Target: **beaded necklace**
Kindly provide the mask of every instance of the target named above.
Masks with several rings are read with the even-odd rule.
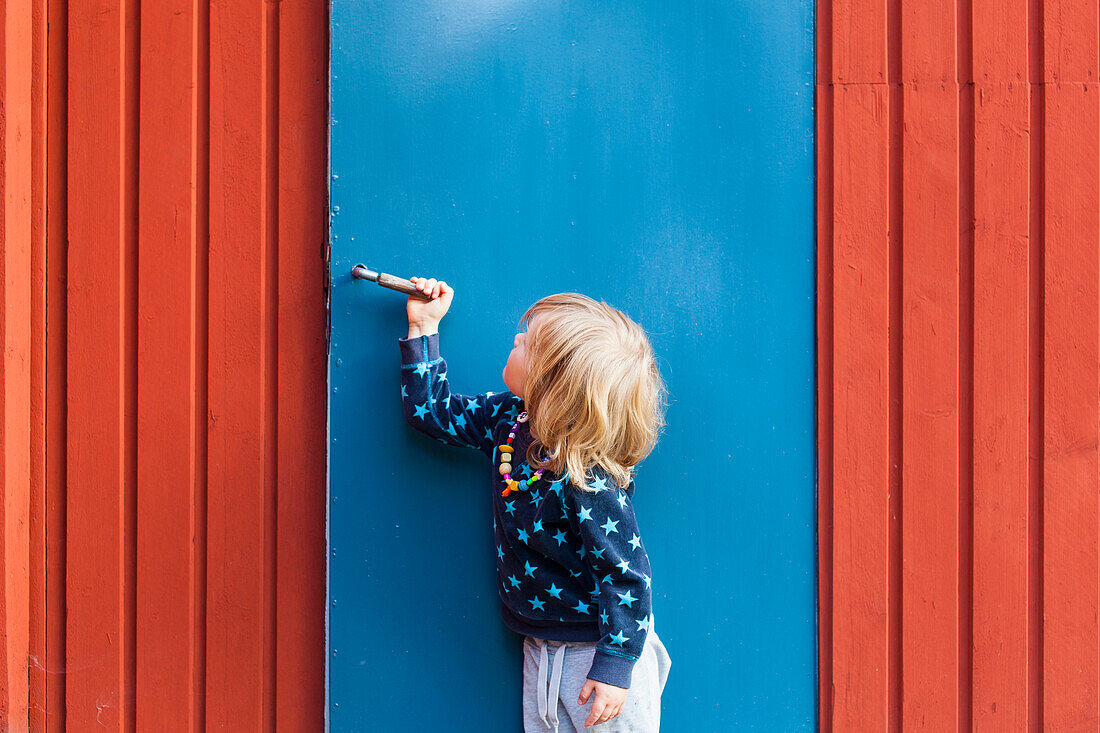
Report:
[[[511,428],[505,444],[499,446],[501,463],[498,470],[504,476],[504,481],[507,486],[502,492],[501,496],[506,497],[513,491],[524,489],[540,479],[545,470],[544,468],[539,468],[534,475],[525,481],[517,481],[511,478],[512,460],[514,453],[514,449],[511,445],[520,424],[528,420],[528,414],[525,410],[518,416],[516,421]]]

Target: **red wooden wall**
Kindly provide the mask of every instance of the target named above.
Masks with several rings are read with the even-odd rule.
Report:
[[[4,153],[0,179],[0,326],[4,350],[0,476],[0,633],[0,729],[40,731],[143,730],[319,731],[323,727],[324,697],[326,323],[322,256],[326,213],[327,5],[304,0],[248,1],[10,0],[0,5],[0,137]]]
[[[820,711],[823,731],[1095,731],[1100,729],[1100,635],[1098,631],[1098,371],[1100,208],[1100,85],[1098,81],[1098,5],[1077,0],[818,0],[819,278],[819,429]]]
[[[327,21],[325,3],[10,0],[0,5],[0,338],[4,349],[0,383],[0,718],[14,730],[160,730],[320,730],[323,713],[325,386],[323,270]],[[822,730],[1096,730],[1100,722],[1100,629],[1098,625],[1098,334],[1100,330],[1100,21],[1097,4],[1059,0],[818,0],[820,677]]]

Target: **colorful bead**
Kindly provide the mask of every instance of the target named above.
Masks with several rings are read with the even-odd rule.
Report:
[[[526,488],[539,480],[546,468],[539,468],[534,475],[528,479],[520,481],[512,478],[511,473],[513,467],[512,463],[516,454],[512,443],[518,429],[519,424],[527,420],[527,413],[523,412],[514,424],[507,439],[506,444],[499,445],[501,463],[498,471],[503,475],[506,486],[501,495],[506,498],[511,492]]]

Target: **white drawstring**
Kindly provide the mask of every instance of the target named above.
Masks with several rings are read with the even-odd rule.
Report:
[[[538,670],[538,684],[537,697],[539,713],[543,723],[557,733],[558,729],[557,704],[560,692],[560,683],[565,652],[566,643],[562,642],[555,652],[549,690],[546,684],[546,668],[548,660],[547,644],[545,639],[539,639],[540,655]]]

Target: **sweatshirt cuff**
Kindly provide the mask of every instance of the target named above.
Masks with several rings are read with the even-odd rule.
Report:
[[[625,657],[607,653],[597,647],[590,670],[587,677],[594,680],[626,689],[630,689],[633,668],[637,660],[632,660]]]
[[[439,332],[410,338],[398,338],[402,364],[414,364],[432,361],[439,358]]]

